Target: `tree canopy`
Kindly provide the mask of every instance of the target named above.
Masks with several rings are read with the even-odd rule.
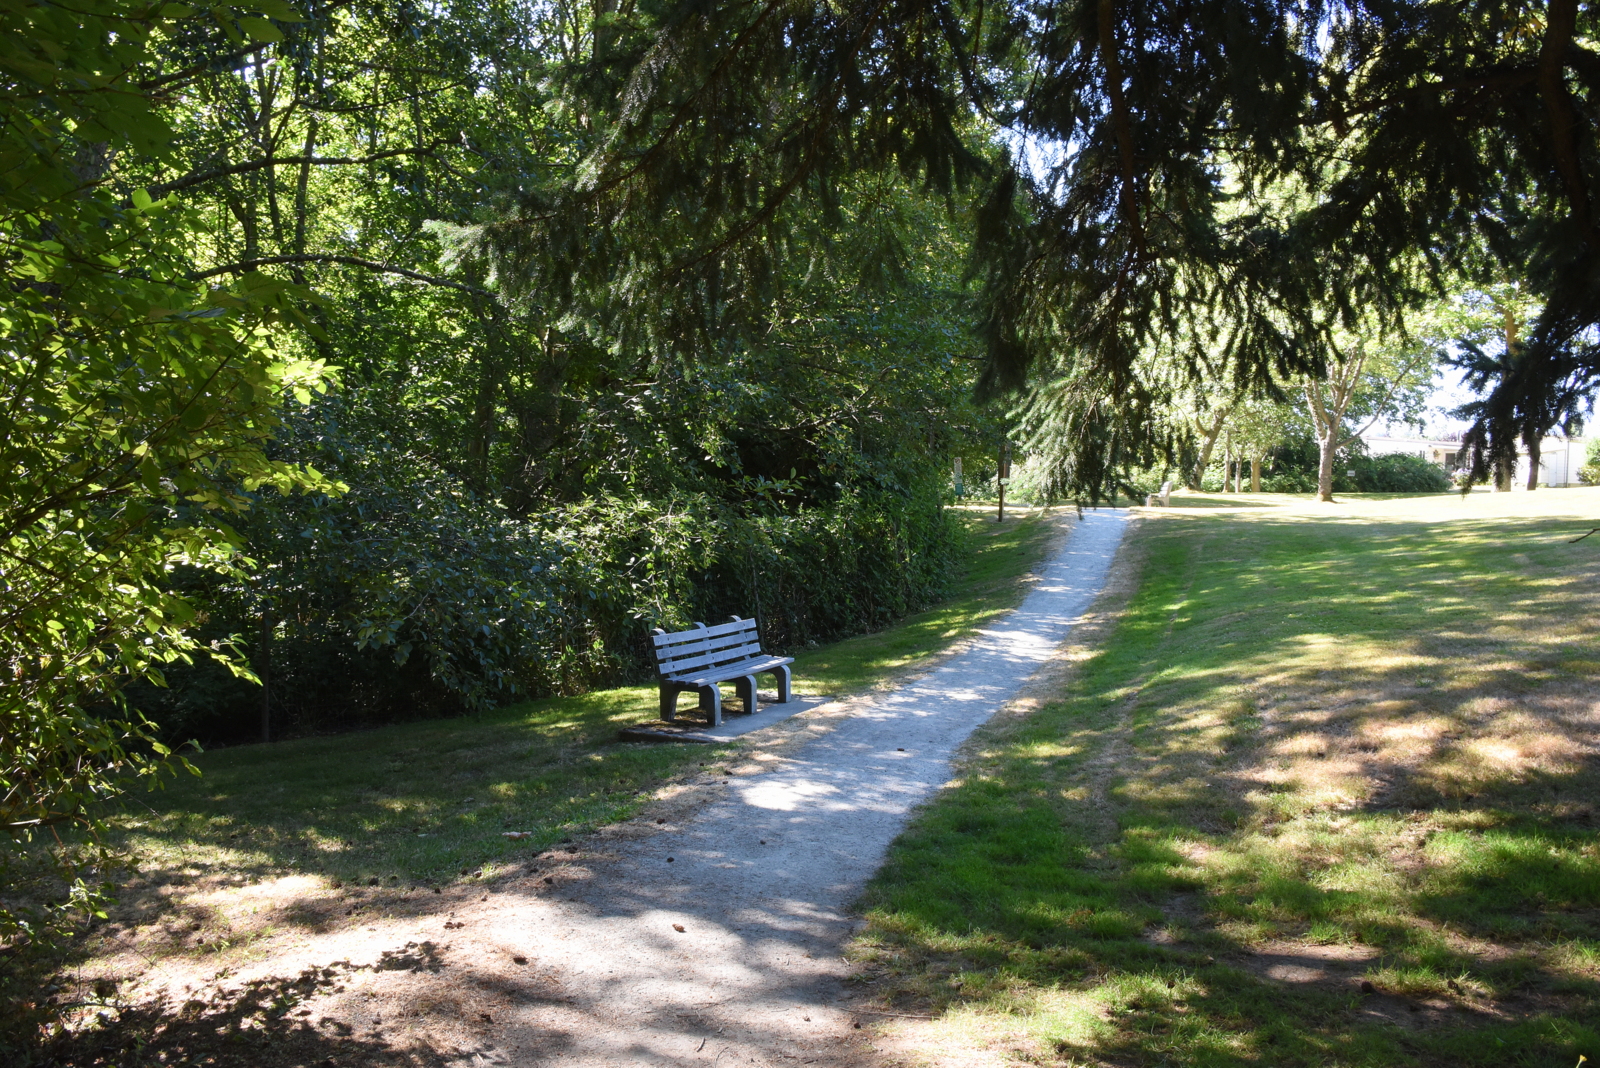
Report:
[[[1170,400],[1171,387],[1144,369],[1149,351],[1167,346],[1190,376],[1224,375],[1255,389],[1324,370],[1338,331],[1369,321],[1403,334],[1409,312],[1455,279],[1511,271],[1541,297],[1544,309],[1525,342],[1528,372],[1499,381],[1480,422],[1481,450],[1515,448],[1517,412],[1540,404],[1556,379],[1592,386],[1596,371],[1596,143],[1590,96],[1600,75],[1592,14],[1575,3],[1404,4],[1091,2],[967,4],[915,0],[899,3],[598,6],[594,58],[566,91],[593,137],[570,181],[508,206],[470,242],[534,292],[574,279],[597,290],[697,294],[692,322],[664,316],[650,301],[628,302],[619,315],[682,342],[745,294],[768,293],[784,251],[781,220],[796,197],[831,205],[845,174],[895,168],[938,192],[981,188],[973,265],[983,282],[984,385],[993,392],[1040,386],[1083,445],[1059,461],[1074,492],[1104,492],[1135,438],[1148,447],[1149,406]],[[976,123],[1016,149],[1007,156],[970,151],[958,131]]]
[[[790,648],[874,627],[938,597],[955,551],[945,504],[949,458],[999,450],[1007,415],[1027,436],[1046,491],[1093,501],[1146,465],[1190,458],[1212,422],[1190,418],[1193,397],[1266,404],[1339,366],[1352,331],[1399,350],[1417,344],[1419,314],[1448,289],[1517,279],[1539,314],[1501,360],[1475,363],[1486,391],[1468,441],[1480,474],[1600,381],[1594,13],[1575,4],[908,0],[789,3],[263,0],[212,9],[137,0],[15,0],[0,17],[0,247],[8,277],[0,307],[1,524],[0,807],[13,846],[44,826],[79,824],[132,773],[156,774],[169,741],[329,729],[375,718],[479,709],[516,694],[566,692],[642,670],[649,628],[754,611],[770,645]]]

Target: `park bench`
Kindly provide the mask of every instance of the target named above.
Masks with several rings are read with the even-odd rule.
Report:
[[[653,640],[660,681],[660,710],[663,721],[675,720],[677,694],[692,690],[700,695],[699,707],[709,713],[713,727],[721,725],[721,695],[718,683],[733,681],[746,713],[754,713],[757,707],[756,674],[772,674],[776,677],[779,703],[790,701],[792,658],[774,656],[761,651],[755,620],[732,616],[729,622],[712,626],[696,622],[691,630],[669,633],[656,627]]]

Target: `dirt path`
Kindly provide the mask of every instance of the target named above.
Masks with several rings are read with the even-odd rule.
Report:
[[[784,742],[755,746],[741,767],[715,768],[647,818],[618,826],[489,889],[368,904],[371,922],[330,922],[322,933],[263,945],[260,962],[210,977],[159,964],[143,982],[145,991],[166,990],[175,1008],[191,996],[191,1015],[207,1014],[206,987],[229,998],[272,977],[302,973],[297,986],[284,985],[304,1028],[282,1042],[274,1062],[336,1065],[370,1062],[464,1065],[655,1065],[849,1064],[869,1050],[850,1005],[849,965],[839,954],[857,922],[847,912],[914,808],[948,780],[956,747],[1010,698],[1063,641],[1102,588],[1127,521],[1125,511],[1097,511],[1078,522],[1023,603],[934,669],[888,693],[817,709],[791,721]]]

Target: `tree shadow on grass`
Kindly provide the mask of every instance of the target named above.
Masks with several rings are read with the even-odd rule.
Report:
[[[1564,549],[1564,520],[1422,523],[1186,516],[1151,538],[1152,565],[1116,637],[1083,667],[1060,702],[1004,730],[964,780],[903,835],[871,895],[873,931],[862,952],[885,963],[893,996],[913,996],[939,1016],[957,1007],[1007,1014],[1046,1052],[1119,1064],[1569,1064],[1600,1049],[1600,855],[1593,852],[1594,801],[1600,797],[1600,719],[1596,713],[1600,556]]]

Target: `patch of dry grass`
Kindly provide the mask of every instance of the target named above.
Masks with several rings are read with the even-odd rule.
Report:
[[[933,1009],[942,1021],[1006,1021],[1008,1058],[1048,1062],[1331,1065],[1568,1063],[1600,1053],[1593,1022],[1600,1014],[1600,860],[1593,803],[1600,797],[1600,547],[1568,540],[1600,522],[1600,490],[1315,504],[1247,495],[1227,507],[1154,513],[1136,534],[1130,562],[1140,580],[1115,631],[1044,706],[1025,717],[999,720],[983,738],[960,787],[946,792],[901,840],[870,897],[872,924],[859,949],[890,999]],[[928,1048],[912,1024],[899,1024],[907,1052]]]

